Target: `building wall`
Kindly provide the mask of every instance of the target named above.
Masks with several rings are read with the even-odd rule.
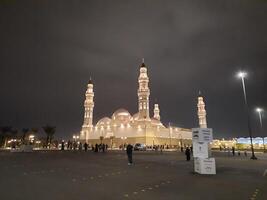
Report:
[[[110,147],[112,143],[114,148],[121,146],[119,145],[127,144],[131,144],[133,145],[137,143],[146,144],[147,146],[160,145],[181,147],[182,146],[191,146],[192,144],[192,140],[188,139],[165,138],[161,138],[143,137],[133,137],[131,138],[113,138],[115,139],[107,138],[103,138],[102,143],[110,145],[108,146]],[[90,145],[101,144],[101,140],[99,139],[90,139],[87,141]]]

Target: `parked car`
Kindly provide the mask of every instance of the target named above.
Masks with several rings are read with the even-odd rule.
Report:
[[[146,145],[138,143],[137,142],[134,146],[134,150],[137,151],[145,151],[146,149]]]

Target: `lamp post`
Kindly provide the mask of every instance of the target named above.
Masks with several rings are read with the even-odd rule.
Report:
[[[262,133],[263,124],[262,121],[262,112],[265,111],[261,108],[256,108],[256,112],[257,112],[259,116],[260,128],[260,133]],[[265,146],[264,135],[263,137],[263,142],[264,152],[265,150]]]
[[[244,100],[246,108],[247,118],[247,123],[249,135],[250,139],[251,147],[252,154],[251,159],[255,160],[258,158],[255,155],[253,145],[252,136],[252,132],[250,122],[249,106],[248,104],[246,92],[245,82],[245,78],[247,75],[247,73],[242,71],[240,71],[239,73],[238,71],[237,77],[241,79],[242,83],[243,92],[244,96]]]
[[[79,135],[73,135],[74,142],[76,142],[77,139],[79,139]]]

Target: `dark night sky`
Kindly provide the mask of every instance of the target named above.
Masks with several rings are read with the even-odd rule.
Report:
[[[192,1],[150,0],[130,1],[126,0],[106,1],[99,0],[91,1],[35,1],[7,1],[0,1],[0,125],[11,125],[18,128],[27,127],[40,127],[48,123],[57,126],[56,137],[67,138],[80,129],[83,122],[83,107],[84,95],[89,77],[92,76],[95,86],[95,99],[94,122],[106,115],[110,116],[117,108],[124,107],[132,113],[137,112],[137,79],[140,62],[144,56],[149,71],[151,95],[151,111],[155,97],[160,104],[162,121],[166,124],[170,122],[175,125],[191,128],[197,126],[196,106],[198,90],[201,90],[205,97],[209,128],[214,128],[215,137],[219,138],[224,137],[247,136],[246,118],[240,80],[236,80],[235,73],[242,68],[249,72],[247,83],[248,98],[251,106],[252,126],[255,135],[259,135],[257,114],[252,110],[256,105],[267,109],[267,2],[258,0],[250,1],[216,1],[212,0]],[[264,117],[265,130],[267,132],[267,121]]]

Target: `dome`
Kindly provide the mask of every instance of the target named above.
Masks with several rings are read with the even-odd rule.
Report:
[[[139,115],[139,111],[138,113],[135,113],[132,117],[133,122],[134,121],[138,120]]]
[[[121,108],[121,109],[116,110],[113,114],[112,117],[113,120],[126,121],[130,121],[131,117],[130,113],[126,110]]]
[[[161,124],[161,122],[157,119],[153,117],[151,119],[151,123],[154,124]]]
[[[111,123],[111,119],[107,117],[105,117],[101,119],[97,122],[96,126],[106,126],[110,124]]]
[[[161,121],[157,119],[153,117],[152,119],[151,117],[151,123],[154,125],[160,125],[161,127],[162,123],[160,122]]]

